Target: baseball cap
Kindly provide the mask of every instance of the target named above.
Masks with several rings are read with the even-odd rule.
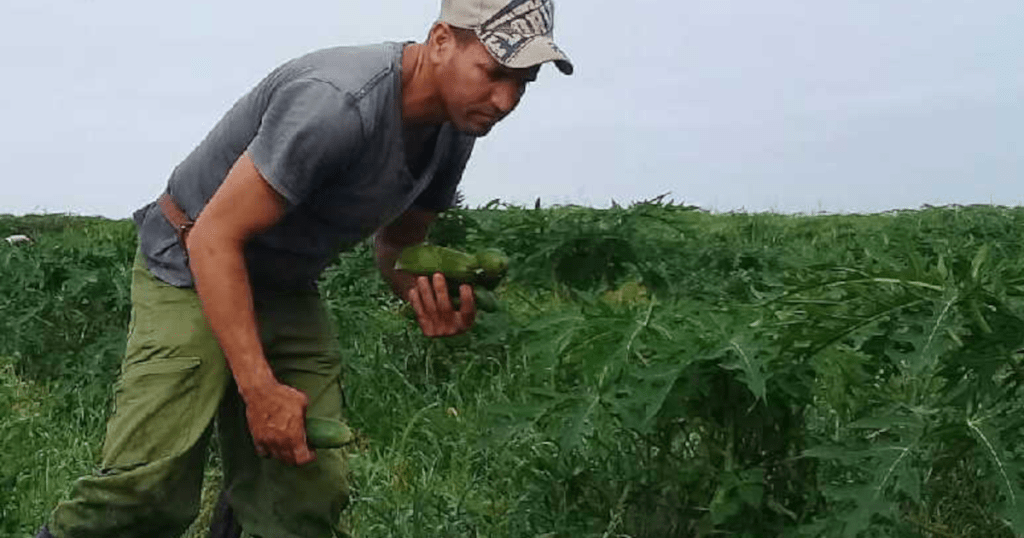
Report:
[[[524,68],[552,61],[563,74],[570,75],[573,71],[573,65],[565,53],[553,41],[554,17],[553,0],[442,0],[440,21],[456,27],[474,30],[482,44],[499,63],[509,68]]]

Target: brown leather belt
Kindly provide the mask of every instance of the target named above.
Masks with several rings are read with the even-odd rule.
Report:
[[[158,198],[157,203],[166,219],[172,224],[179,239],[182,248],[187,254],[186,239],[194,223],[166,191]]]

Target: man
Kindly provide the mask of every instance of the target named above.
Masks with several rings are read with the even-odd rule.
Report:
[[[439,19],[425,42],[322,49],[279,66],[236,104],[171,175],[166,193],[134,214],[141,247],[133,269],[132,310],[127,349],[104,444],[101,471],[77,480],[70,500],[60,503],[39,535],[63,538],[106,537],[175,537],[197,515],[205,455],[215,418],[224,461],[224,496],[246,534],[274,538],[326,537],[341,533],[337,521],[348,500],[345,461],[339,450],[310,451],[303,427],[305,416],[341,418],[340,352],[338,339],[316,290],[316,278],[338,253],[373,234],[377,267],[396,293],[412,303],[423,334],[434,338],[468,331],[476,316],[471,287],[460,287],[461,310],[453,310],[442,274],[418,278],[392,269],[401,248],[422,242],[436,213],[449,207],[476,138],[484,135],[514,109],[543,62],[553,62],[568,75],[573,66],[552,41],[553,11],[551,0],[443,0]]]

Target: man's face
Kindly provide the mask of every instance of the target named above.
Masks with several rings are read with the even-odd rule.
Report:
[[[480,42],[475,39],[463,44],[455,44],[437,71],[437,80],[449,119],[462,132],[475,136],[485,136],[495,124],[509,114],[518,104],[528,84],[536,79],[539,66],[523,69],[508,68],[496,62]]]

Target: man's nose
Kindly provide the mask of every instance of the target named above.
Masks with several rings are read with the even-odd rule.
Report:
[[[521,86],[516,82],[511,81],[498,85],[492,94],[492,105],[504,115],[510,113],[517,105],[522,95]]]

